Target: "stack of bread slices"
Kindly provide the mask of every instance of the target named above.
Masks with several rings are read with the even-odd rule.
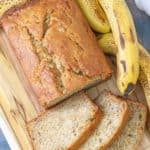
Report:
[[[93,93],[89,94],[81,91],[97,84],[101,84],[100,82],[109,78],[112,72],[107,60],[98,45],[96,39],[76,3],[75,0],[38,0],[18,9],[17,9],[8,15],[3,17],[0,22],[13,48],[13,52],[19,63],[33,91],[37,98],[39,105],[43,107],[45,111],[37,118],[27,123],[27,127],[32,140],[34,149],[39,150],[100,150],[104,149],[117,150],[135,150],[141,140],[144,130],[146,119],[146,107],[142,104],[121,98],[114,95],[110,92],[105,90],[100,92],[96,98],[92,98]]]
[[[67,100],[56,106],[52,108],[44,114],[38,118],[32,121],[28,124],[28,128],[36,150],[92,150],[101,150],[105,149],[116,150],[136,150],[142,137],[144,130],[146,119],[146,107],[140,103],[122,99],[113,95],[113,94],[107,91],[102,91],[99,95],[96,100],[92,101],[87,94],[81,92],[73,96]]]

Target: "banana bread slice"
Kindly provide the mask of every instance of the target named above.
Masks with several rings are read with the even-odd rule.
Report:
[[[108,150],[135,150],[137,149],[140,142],[144,133],[144,131],[146,120],[147,114],[147,110],[145,106],[137,102],[129,101],[128,99],[127,103],[128,103],[130,113],[129,120],[126,125],[125,127],[122,131],[121,135],[114,141]]]
[[[107,148],[112,142],[120,133],[122,128],[123,128],[127,121],[129,115],[128,114],[128,106],[126,102],[110,93],[110,92],[105,91],[101,93],[95,102],[102,110],[104,114],[104,115],[101,121],[97,127],[96,128],[96,129],[88,139],[79,149],[80,150],[98,150],[107,149]]]
[[[77,92],[83,89],[93,85],[109,77],[111,73],[111,70],[108,64],[104,55],[97,45],[96,39],[90,28],[79,9],[77,5],[75,0],[38,0],[33,3],[29,4],[7,16],[3,17],[1,21],[2,26],[13,48],[14,54],[22,68],[22,69],[39,101],[42,106],[49,107],[59,102]]]
[[[34,120],[28,124],[28,128],[33,141],[34,147],[35,150],[76,150],[81,143],[85,141],[99,122],[101,118],[102,114],[98,107],[85,95],[81,93],[71,97],[71,98],[66,101],[62,103],[57,105],[49,110],[44,114],[37,119]]]

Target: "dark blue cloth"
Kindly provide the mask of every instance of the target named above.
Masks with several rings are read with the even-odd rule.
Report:
[[[147,50],[149,50],[150,53],[150,16],[144,15],[146,14],[138,9],[137,8],[134,2],[134,0],[126,0],[130,9],[132,14],[133,14],[135,24],[138,36],[140,43],[142,43]]]
[[[1,131],[0,129],[0,150],[10,150],[10,149]]]

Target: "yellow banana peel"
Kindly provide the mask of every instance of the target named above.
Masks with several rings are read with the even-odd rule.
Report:
[[[150,112],[150,55],[146,49],[140,44],[138,42],[138,46],[140,55],[139,61],[140,65],[140,70],[139,81],[144,91],[145,96],[148,106]],[[98,42],[99,46],[103,49],[104,53],[111,55],[114,55],[115,56],[117,52],[117,47],[114,40],[113,35],[112,33],[107,33],[109,34],[105,34],[101,35],[98,39]]]
[[[83,13],[87,19],[87,20],[89,23],[92,29],[96,31],[97,32],[102,33],[106,33],[110,31],[110,26],[106,16],[103,10],[99,4],[98,0],[77,0],[77,2],[79,5]]]
[[[106,14],[111,27],[115,43],[116,43],[117,48],[117,52],[116,56],[117,60],[117,84],[119,89],[122,94],[126,96],[130,94],[134,89],[135,86],[134,86],[137,82],[139,75],[139,54],[137,38],[135,29],[132,17],[128,8],[126,4],[125,0],[98,0]]]

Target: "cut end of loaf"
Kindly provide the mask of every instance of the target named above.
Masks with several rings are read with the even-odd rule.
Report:
[[[99,109],[85,94],[81,93],[73,96],[66,101],[58,105],[57,105],[38,118],[29,123],[28,126],[29,132],[33,141],[34,146],[36,150],[49,150],[49,146],[52,149],[60,149],[64,150],[69,149],[74,149],[78,148],[81,143],[85,141],[94,129],[98,123],[102,115],[102,113]]]
[[[101,93],[95,102],[102,110],[104,114],[104,115],[101,121],[98,125],[93,133],[89,138],[80,148],[80,150],[86,150],[88,149],[93,150],[106,149],[119,134],[120,134],[121,130],[126,122],[128,117],[128,107],[126,102],[121,99],[118,98],[109,92],[105,91]]]
[[[142,104],[137,102],[127,100],[128,105],[129,109],[129,113],[130,113],[128,122],[127,123],[123,129],[120,136],[115,140],[109,148],[108,150],[123,150],[127,149],[130,150],[137,149],[138,146],[144,133],[144,130],[146,121],[147,111],[146,107]]]
[[[101,82],[102,82],[102,80],[99,76],[98,78],[96,78],[90,81],[84,85],[83,85],[78,88],[77,88],[74,90],[66,94],[62,95],[62,96],[55,99],[49,101],[45,104],[44,105],[43,103],[44,107],[49,108],[57,104],[58,103],[59,103],[69,97],[84,89],[85,90],[93,86],[95,86]],[[108,79],[111,75],[110,73],[109,76],[107,77]]]

